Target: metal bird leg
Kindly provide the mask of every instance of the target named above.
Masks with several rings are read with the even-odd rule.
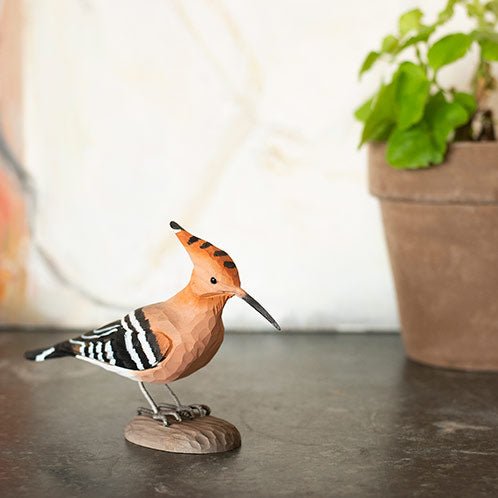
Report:
[[[179,422],[183,421],[181,417],[177,410],[165,409],[156,404],[152,397],[145,387],[144,382],[139,382],[139,387],[142,393],[149,404],[151,408],[150,409],[141,407],[137,410],[138,415],[143,415],[148,416],[154,419],[162,422],[165,427],[169,427],[169,423],[166,416],[170,416],[174,418]]]
[[[177,413],[182,419],[193,419],[197,417],[208,416],[211,412],[209,406],[203,404],[199,404],[183,405],[178,397],[167,383],[165,386],[174,400],[176,404],[167,404],[167,403],[156,405],[160,412],[164,410],[169,412],[173,411]]]

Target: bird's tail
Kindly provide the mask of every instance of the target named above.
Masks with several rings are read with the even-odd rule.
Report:
[[[72,345],[69,341],[65,341],[46,348],[42,348],[29,351],[25,352],[24,355],[25,358],[32,361],[46,361],[44,360],[68,356],[75,356]]]

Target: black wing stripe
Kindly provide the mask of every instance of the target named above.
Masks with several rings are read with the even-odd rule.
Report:
[[[132,332],[132,346],[135,351],[138,355],[140,359],[143,369],[151,368],[152,366],[149,361],[141,343],[139,339],[137,330],[133,327],[129,314],[124,319],[127,326]]]
[[[125,332],[124,328],[120,326],[117,332],[111,336],[111,344],[114,352],[114,356],[116,360],[116,366],[133,370],[137,370],[136,364],[132,359],[127,349],[125,342]]]
[[[160,350],[159,345],[155,336],[151,329],[150,324],[143,311],[141,307],[134,312],[135,316],[143,331],[145,331],[147,341],[151,348],[153,354],[156,360],[156,364],[164,358]]]
[[[151,329],[150,324],[141,307],[134,312],[127,315],[121,320],[115,321],[96,329],[70,341],[74,346],[79,345],[76,355],[130,370],[141,370],[155,367],[163,359],[157,339]]]

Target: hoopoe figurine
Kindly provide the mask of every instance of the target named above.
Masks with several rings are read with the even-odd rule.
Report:
[[[222,321],[222,311],[228,299],[236,295],[247,302],[280,331],[280,326],[260,304],[240,287],[240,281],[236,265],[226,252],[192,235],[175,222],[169,223],[192,260],[194,267],[189,284],[169,300],[139,308],[118,320],[67,341],[56,344],[51,347],[26,352],[25,357],[30,360],[37,361],[70,356],[83,360],[138,382],[140,389],[151,408],[139,408],[139,414],[147,415],[168,425],[168,416],[180,421],[210,414],[210,408],[205,405],[182,405],[168,384],[196,372],[211,360],[220,347],[224,337],[224,329]],[[146,389],[145,383],[165,384],[176,404],[157,404]]]

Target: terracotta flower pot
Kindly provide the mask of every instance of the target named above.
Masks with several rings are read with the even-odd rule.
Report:
[[[422,170],[395,170],[385,162],[385,144],[372,144],[369,149],[369,184],[371,193],[380,199],[386,237],[397,294],[403,338],[407,356],[416,361],[435,366],[469,370],[498,371],[498,142],[479,143],[463,142],[452,145],[444,164]]]

